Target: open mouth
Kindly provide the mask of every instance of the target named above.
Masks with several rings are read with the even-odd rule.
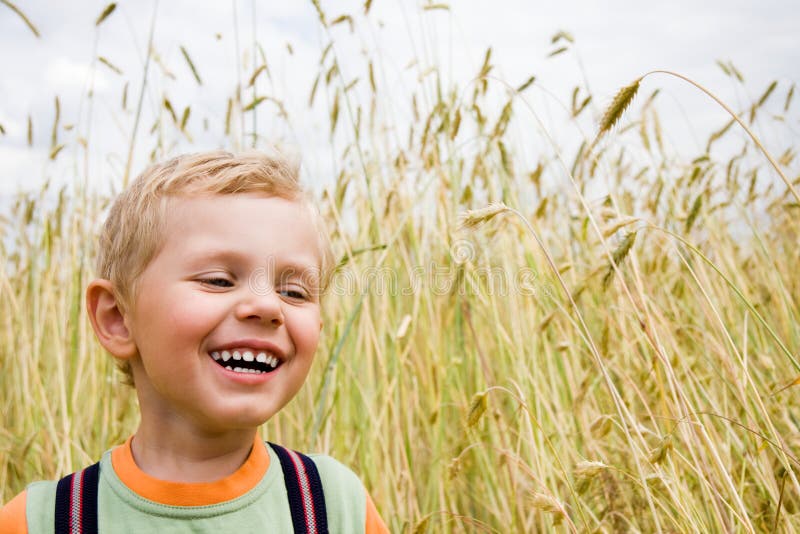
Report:
[[[234,350],[214,351],[209,354],[217,364],[229,370],[236,372],[256,374],[269,373],[278,368],[283,363],[280,359],[268,352],[249,349],[238,349]]]

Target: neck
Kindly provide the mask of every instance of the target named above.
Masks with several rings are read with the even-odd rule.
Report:
[[[215,433],[205,432],[183,420],[175,420],[166,425],[162,419],[155,426],[143,418],[134,436],[131,446],[134,461],[141,470],[154,478],[176,482],[213,482],[229,476],[244,464],[252,448],[256,432],[256,428]]]

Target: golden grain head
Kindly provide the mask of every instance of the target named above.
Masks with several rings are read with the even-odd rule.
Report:
[[[531,492],[529,495],[529,502],[533,508],[539,510],[553,514],[560,515],[564,515],[565,511],[563,506],[557,499],[550,495],[538,492]]]
[[[605,463],[597,461],[581,461],[576,464],[573,473],[576,478],[593,478],[609,467]]]
[[[462,467],[462,461],[459,455],[451,460],[447,467],[447,473],[448,479],[452,480],[452,479],[456,478],[461,471]]]
[[[617,269],[621,269],[621,264],[630,252],[635,241],[637,231],[633,231],[626,234],[621,240],[619,244],[612,253],[612,263],[609,263],[607,270],[602,282],[603,288],[607,288],[613,278],[617,270],[613,268],[616,264]]]
[[[96,20],[95,26],[99,26],[102,23],[116,10],[117,4],[115,3],[109,3],[100,14]]]
[[[195,80],[198,85],[202,86],[203,84],[202,80],[192,59],[189,54],[188,50],[182,45],[180,45],[179,49],[193,76]]]
[[[475,426],[479,421],[486,411],[488,406],[487,392],[479,392],[474,395],[469,408],[466,422],[468,427]]]
[[[637,78],[633,83],[620,89],[605,112],[600,122],[598,136],[599,137],[611,129],[620,119],[624,112],[630,104],[637,93],[639,89],[642,78]]]
[[[668,452],[673,448],[672,437],[668,435],[660,441],[660,442],[655,448],[651,450],[648,456],[648,461],[653,464],[658,464],[664,461],[667,457]]]
[[[20,9],[13,3],[9,0],[2,0],[3,5],[4,4],[17,14],[18,17],[23,20],[25,24],[38,39],[41,35],[38,29],[31,21],[24,12]]]
[[[593,436],[598,439],[605,437],[613,428],[613,418],[607,415],[601,415],[593,421],[590,427],[590,431]]]
[[[504,204],[500,202],[494,202],[482,208],[465,212],[460,217],[459,226],[462,228],[475,228],[487,222],[502,213],[509,211],[509,208]]]

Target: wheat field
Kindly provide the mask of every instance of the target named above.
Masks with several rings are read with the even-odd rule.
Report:
[[[563,104],[564,125],[558,133],[538,114],[534,99],[541,79],[511,85],[494,74],[491,49],[469,84],[446,87],[434,70],[405,91],[410,123],[394,123],[381,104],[388,89],[372,61],[353,79],[342,77],[333,29],[360,24],[369,16],[369,1],[362,12],[335,17],[316,4],[319,28],[332,45],[322,49],[315,83],[297,90],[315,107],[324,101],[339,174],[318,196],[340,261],[324,303],[325,327],[314,369],[300,395],[263,429],[264,436],[297,449],[330,453],[360,474],[392,532],[795,532],[800,530],[800,413],[795,402],[800,378],[800,176],[794,84],[746,82],[732,64],[719,64],[733,82],[757,94],[743,106],[717,101],[713,91],[673,72],[643,73],[638,80],[620,80],[618,95],[594,95],[580,83],[571,94],[551,96]],[[96,232],[112,196],[85,185],[80,158],[94,147],[66,131],[56,115],[49,150],[53,162],[76,158],[72,185],[20,193],[0,217],[0,410],[0,502],[6,502],[33,480],[54,478],[87,464],[135,430],[138,414],[133,393],[95,341],[83,305],[83,288],[93,275]],[[268,106],[276,120],[293,121],[278,98],[250,90],[253,80],[269,75],[266,63],[243,69],[241,86],[223,103],[224,117],[201,122],[191,108],[158,93],[158,50],[151,49],[149,98],[161,103],[153,126],[144,122],[140,96],[141,74],[128,73],[119,113],[135,132],[111,189],[118,190],[141,169],[130,168],[136,130],[146,133],[153,160],[170,156],[178,147],[217,148],[192,142],[194,130],[212,131],[229,150],[267,146],[252,115]],[[724,118],[716,130],[706,133],[698,154],[678,155],[662,125],[659,88],[666,83],[690,87]],[[200,84],[199,59],[181,48],[182,74]],[[98,31],[115,10],[112,4],[96,18]],[[574,37],[563,33],[552,40],[568,48]],[[242,43],[241,54],[257,58],[253,45]],[[537,131],[533,149],[520,132]],[[111,69],[114,63],[104,57],[92,68]]]

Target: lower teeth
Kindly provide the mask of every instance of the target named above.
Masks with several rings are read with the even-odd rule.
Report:
[[[229,370],[240,373],[259,374],[266,372],[267,371],[264,371],[253,369],[237,367],[233,368],[232,366],[225,366],[226,369]]]

